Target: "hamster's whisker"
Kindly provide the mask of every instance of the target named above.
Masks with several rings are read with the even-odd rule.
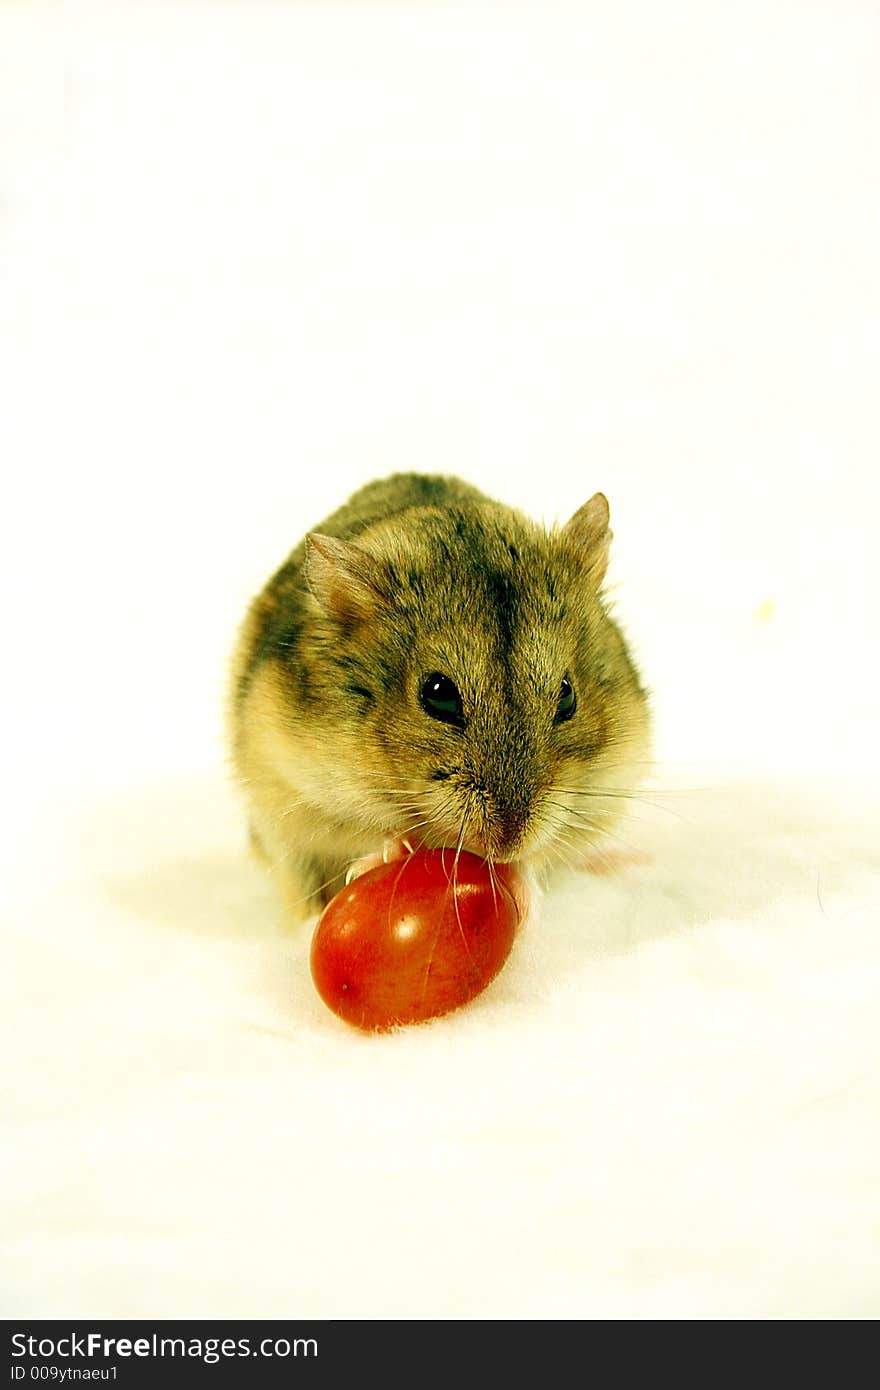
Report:
[[[405,835],[409,835],[410,830],[417,830],[422,826],[430,826],[431,822],[436,817],[432,816],[422,815],[415,820],[410,820],[409,826],[405,830],[395,831],[399,841]]]
[[[448,817],[454,808],[454,800],[450,797],[446,797],[436,806],[427,811],[422,808],[421,819],[412,828],[423,828],[427,826],[441,826],[448,821]]]
[[[574,825],[560,817],[556,816],[547,819],[548,826],[553,836],[554,840],[564,840],[568,842],[573,842],[573,835],[582,828],[580,826]]]
[[[597,802],[608,801],[626,802],[632,815],[632,808],[647,807],[675,817],[680,820],[686,819],[680,812],[650,797],[634,791],[623,791],[598,787],[592,788],[578,788],[557,784],[554,789],[558,794],[568,797],[578,797]]]
[[[558,784],[571,794],[619,796],[625,798],[632,796],[641,796],[646,789],[622,787],[617,785],[607,786],[597,783],[592,783],[588,785],[573,786],[568,784]]]
[[[655,787],[649,784],[638,787],[602,787],[602,783],[595,783],[588,787],[568,787],[560,785],[559,790],[575,796],[616,796],[624,801],[640,801],[657,810],[664,810],[671,816],[678,816],[678,812],[666,804],[667,799],[697,794],[701,792],[717,791],[716,787]],[[614,770],[614,766],[602,766],[602,775]],[[634,765],[620,765],[629,768]]]
[[[646,768],[652,770],[669,770],[696,771],[705,770],[706,765],[698,761],[673,760],[665,759],[635,759],[627,758],[619,764],[604,764],[611,769],[622,767],[635,768]],[[614,747],[614,743],[605,746]]]
[[[453,900],[458,927],[466,952],[470,958],[471,954],[461,919],[458,899],[457,882],[457,870],[466,828],[467,818],[467,812],[465,812],[462,819],[453,865],[452,882]]]
[[[556,826],[556,832],[547,847],[548,852],[568,867],[574,867],[575,863],[573,857],[575,846]]]
[[[543,804],[563,813],[567,821],[577,821],[582,824],[598,826],[607,820],[612,822],[617,819],[616,814],[607,809],[603,812],[602,808],[598,807],[592,813],[578,806],[572,806],[563,801],[548,797]]]
[[[559,810],[564,812],[563,824],[566,830],[582,835],[586,832],[585,837],[591,848],[598,847],[601,853],[601,844],[604,839],[614,840],[630,853],[637,853],[639,848],[602,824],[558,803],[551,803]]]
[[[324,882],[318,885],[300,898],[289,901],[289,906],[298,907],[311,901],[314,897],[325,889],[330,888],[337,880],[344,881],[344,869],[336,873]],[[283,854],[276,862],[274,867],[278,867],[286,861],[291,855]]]
[[[572,870],[578,870],[578,862],[574,848],[561,843],[561,845],[554,846],[556,859],[566,868]]]
[[[489,871],[490,885],[492,890],[493,900],[493,908],[497,913],[497,878],[494,861],[491,857],[487,857],[486,863]]]
[[[583,871],[587,866],[587,855],[593,860],[599,860],[607,869],[614,870],[615,864],[612,854],[602,847],[601,841],[588,840],[585,845],[582,839],[560,834],[555,842],[555,847],[558,857],[565,866],[576,871]]]
[[[302,898],[296,901],[294,905],[298,906],[309,901],[320,892],[331,887],[338,880],[344,884],[344,874],[337,873],[323,883],[317,886],[313,891]]]
[[[381,784],[373,783],[373,790],[384,795],[396,795],[407,796],[425,790],[427,785],[423,780],[414,781],[409,787],[387,787]]]
[[[575,851],[575,845],[565,827],[557,818],[553,817],[545,821],[551,837],[544,848],[546,853],[550,854],[568,867],[575,867],[575,862],[566,851],[570,848],[572,856]]]
[[[628,800],[638,800],[653,805],[658,803],[648,800],[648,797],[666,794],[643,789],[632,788],[606,787],[596,784],[586,787],[560,786],[560,790],[564,790],[569,795]]]
[[[614,860],[611,854],[603,848],[601,836],[598,840],[587,840],[587,847],[589,854],[592,859],[601,861],[607,867],[613,869],[614,865]],[[584,857],[584,845],[570,838],[565,838],[561,841],[569,846],[573,857],[568,860],[571,868],[581,869],[585,868]]]
[[[465,813],[462,819],[457,842],[455,857],[453,865],[453,884],[457,886],[457,870],[463,843],[467,818]]]
[[[467,818],[467,811],[465,811],[461,824],[453,865],[453,872],[451,878],[446,869],[445,854],[447,846],[441,846],[441,863],[447,879],[447,883],[454,886],[456,882],[455,878],[462,841]]]
[[[624,818],[607,811],[603,813],[600,809],[596,815],[588,815],[576,808],[568,806],[558,807],[564,814],[565,818],[570,825],[576,825],[605,833],[610,833],[610,829],[605,828],[629,824],[641,826],[650,826],[651,822],[647,818],[631,812]]]

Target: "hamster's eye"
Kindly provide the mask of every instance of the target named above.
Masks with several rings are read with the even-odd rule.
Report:
[[[430,717],[460,728],[465,727],[461,697],[457,688],[450,678],[441,673],[433,672],[424,679],[420,692],[420,702],[424,710]]]
[[[567,675],[562,681],[560,689],[554,723],[561,723],[571,719],[575,712],[577,705],[576,695]]]

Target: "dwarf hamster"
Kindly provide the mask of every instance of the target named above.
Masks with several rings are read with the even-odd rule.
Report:
[[[548,530],[455,477],[398,473],[368,484],[302,540],[252,604],[241,627],[234,656],[229,707],[231,758],[248,806],[253,847],[275,873],[286,905],[299,918],[312,914],[342,887],[349,863],[374,852],[386,838],[473,850],[491,860],[540,865],[584,854],[617,819],[623,796],[642,775],[649,748],[648,698],[621,632],[609,612],[602,590],[611,538],[607,500],[598,492],[565,525]]]

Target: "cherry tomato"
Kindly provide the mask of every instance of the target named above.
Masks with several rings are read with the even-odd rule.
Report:
[[[517,926],[525,914],[526,890],[521,877],[511,865],[497,864],[492,869],[476,855],[448,850],[416,850],[403,859],[380,865],[357,878],[329,903],[315,928],[309,964],[317,991],[329,1008],[346,1021],[367,1030],[383,1030],[399,1024],[423,1022],[463,1005],[483,990],[501,969],[511,951]]]

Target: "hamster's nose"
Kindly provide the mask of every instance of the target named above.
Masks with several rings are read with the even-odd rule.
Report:
[[[511,860],[518,856],[527,838],[532,815],[531,799],[520,791],[512,790],[493,796],[487,819],[487,851],[494,859]]]
[[[503,775],[498,775],[496,768],[488,777],[484,769],[469,779],[462,789],[467,797],[466,834],[463,845],[484,856],[503,861],[511,861],[519,857],[528,843],[535,822],[535,809],[540,800],[543,783],[541,771],[530,766],[524,758],[509,759]]]

